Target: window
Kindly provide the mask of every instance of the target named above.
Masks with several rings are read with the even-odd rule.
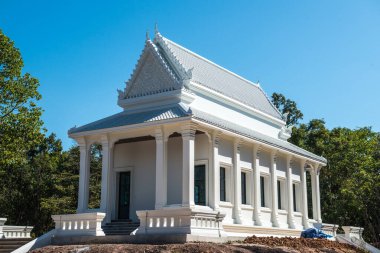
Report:
[[[220,201],[226,201],[226,169],[224,167],[220,167]]]
[[[297,211],[297,205],[296,190],[296,184],[293,184],[293,210],[296,211]]]
[[[196,205],[206,205],[206,170],[205,165],[197,165],[195,166],[194,175],[194,201]]]
[[[282,209],[281,202],[282,197],[281,196],[281,181],[279,180],[277,180],[277,195],[278,205],[278,209]]]
[[[265,181],[265,180],[263,176],[260,176],[260,185],[261,201],[261,207],[265,207],[265,183],[264,185]]]
[[[246,188],[247,190],[246,175],[248,175],[244,172],[241,172],[241,203],[243,204],[247,204],[247,193]]]

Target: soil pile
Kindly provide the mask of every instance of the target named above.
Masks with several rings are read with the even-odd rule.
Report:
[[[188,253],[248,253],[252,252],[261,253],[315,253],[319,252],[328,253],[354,253],[358,252],[363,253],[365,252],[348,245],[324,239],[285,238],[263,237],[252,236],[247,238],[243,242],[237,243],[227,243],[223,244],[209,243],[196,243],[174,244],[155,245],[137,244],[104,244],[82,245],[58,246],[50,246],[40,249],[34,250],[33,253],[108,253],[125,252],[148,253],[177,253],[181,252]]]

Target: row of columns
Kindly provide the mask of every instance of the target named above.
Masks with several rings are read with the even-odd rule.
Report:
[[[100,206],[99,211],[107,213],[111,213],[110,199],[112,198],[110,189],[110,171],[113,166],[113,143],[111,143],[107,135],[102,135],[100,138],[100,143],[102,146],[102,161],[101,184],[101,191]],[[78,203],[77,212],[80,213],[88,212],[89,194],[90,165],[90,143],[87,142],[85,138],[78,138],[76,140],[78,144],[80,152],[80,171],[79,180],[78,199]]]
[[[195,128],[190,125],[185,125],[181,130],[183,150],[182,156],[182,206],[187,207],[194,207],[194,152]],[[167,147],[168,137],[162,129],[155,130],[156,148],[156,176],[155,209],[160,209],[167,205]],[[220,188],[219,140],[222,132],[216,131],[209,136],[210,140],[210,164],[211,170],[209,183],[210,183],[211,194],[209,194],[209,205],[215,210],[219,210]],[[108,136],[104,135],[101,138],[103,156],[102,165],[101,196],[100,210],[109,214],[111,213],[110,199],[115,197],[110,190],[110,170],[112,167],[112,162],[113,146],[110,142]],[[80,150],[80,171],[78,203],[78,213],[85,212],[88,210],[89,189],[89,178],[90,174],[89,165],[89,147],[84,138],[77,140]],[[238,224],[242,223],[241,212],[241,180],[240,149],[242,142],[241,138],[234,141],[233,170],[233,216],[234,222]],[[254,210],[253,217],[255,225],[261,226],[263,223],[261,219],[260,172],[259,168],[260,154],[261,150],[259,145],[253,145],[253,160],[252,164],[253,170],[253,201]],[[277,184],[277,153],[272,151],[270,165],[271,205],[272,209],[271,222],[274,227],[278,227]],[[286,185],[288,213],[288,224],[291,229],[295,227],[293,207],[292,180],[291,178],[293,165],[292,156],[287,157]],[[319,185],[319,168],[310,169],[312,181],[313,217],[317,222],[321,222]],[[301,170],[301,199],[302,201],[301,210],[304,228],[309,226],[308,216],[307,195],[305,160],[301,160],[300,164]]]

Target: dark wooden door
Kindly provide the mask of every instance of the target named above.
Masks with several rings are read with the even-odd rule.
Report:
[[[119,203],[118,214],[118,219],[129,219],[130,205],[130,189],[131,173],[129,172],[121,172],[119,176],[119,200],[118,205]]]

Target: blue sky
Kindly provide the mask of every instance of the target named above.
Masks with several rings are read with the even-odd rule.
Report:
[[[25,70],[40,80],[41,86],[39,90],[43,97],[40,103],[44,110],[43,119],[49,132],[54,132],[61,138],[66,149],[75,143],[67,137],[67,130],[74,125],[81,125],[121,111],[116,104],[118,88],[122,89],[129,77],[144,46],[145,33],[148,28],[153,36],[154,23],[157,22],[161,33],[170,39],[252,81],[258,80],[268,95],[279,92],[296,101],[305,116],[304,123],[314,118],[324,118],[329,128],[340,126],[352,128],[372,126],[374,130],[380,131],[379,95],[380,91],[380,0],[351,1],[347,0],[305,1],[137,1],[12,1],[0,0],[0,29],[13,40],[21,51],[25,64]]]

